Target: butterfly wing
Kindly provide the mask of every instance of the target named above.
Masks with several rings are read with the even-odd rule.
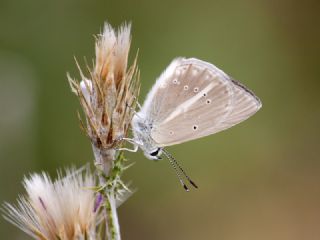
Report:
[[[180,58],[173,61],[160,77],[150,92],[141,111],[152,126],[151,135],[152,139],[160,146],[165,146],[172,145],[210,135],[228,128],[246,119],[255,113],[261,106],[260,100],[249,90],[241,84],[232,79],[222,71],[213,65],[209,63],[196,59],[186,59]]]

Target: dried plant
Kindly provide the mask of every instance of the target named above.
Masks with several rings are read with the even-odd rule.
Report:
[[[101,168],[105,174],[109,175],[110,169],[115,158],[115,146],[119,145],[120,140],[127,135],[133,113],[136,97],[139,92],[139,73],[137,67],[137,56],[132,66],[127,70],[128,57],[130,46],[130,25],[123,24],[117,33],[108,23],[106,23],[102,34],[97,36],[96,43],[96,59],[92,68],[87,67],[90,78],[88,79],[83,73],[77,62],[77,64],[82,78],[80,83],[68,76],[69,81],[72,91],[78,96],[84,112],[87,124],[86,127],[80,119],[83,128],[91,140],[97,166]]]
[[[3,211],[6,219],[24,231],[35,239],[46,240],[120,240],[120,228],[116,208],[127,199],[131,192],[121,179],[122,172],[127,168],[123,154],[118,150],[121,146],[123,138],[127,136],[140,87],[136,56],[132,65],[128,68],[128,57],[131,39],[130,32],[131,28],[130,24],[123,24],[117,32],[106,22],[102,33],[96,37],[95,53],[96,57],[92,67],[87,66],[85,75],[76,61],[81,77],[81,81],[71,78],[68,73],[68,79],[72,90],[78,97],[83,110],[85,121],[81,120],[80,113],[78,114],[82,128],[91,141],[96,169],[97,183],[87,167],[84,179],[80,171],[68,170],[65,178],[60,175],[58,180],[53,182],[47,174],[38,175],[34,174],[29,178],[25,178],[24,183],[28,197],[19,197],[18,206],[5,203]]]
[[[4,203],[4,218],[15,225],[31,236],[35,239],[47,240],[68,239],[81,239],[96,240],[96,230],[100,215],[99,211],[94,211],[95,195],[93,191],[86,188],[95,186],[94,176],[91,175],[88,166],[84,173],[80,170],[66,170],[66,176],[62,177],[61,172],[57,181],[52,181],[46,173],[38,174],[34,174],[29,177],[25,177],[24,182],[24,186],[28,196],[20,196],[17,207],[8,203]]]
[[[126,197],[126,193],[130,189],[121,181],[120,177],[125,167],[123,163],[125,159],[116,149],[120,147],[123,138],[127,136],[135,105],[140,86],[139,81],[139,72],[137,68],[137,55],[135,58],[132,66],[128,68],[128,57],[131,39],[130,32],[130,25],[123,24],[117,32],[107,23],[106,23],[102,34],[97,36],[95,49],[96,53],[96,58],[92,68],[87,67],[89,77],[85,76],[77,63],[81,77],[80,83],[72,78],[68,75],[69,82],[72,90],[78,97],[82,106],[86,121],[86,126],[80,118],[81,125],[91,141],[92,146],[95,159],[95,164],[98,170],[100,178],[100,185],[96,190],[100,193],[104,200],[106,219],[106,232],[109,239],[120,239],[120,232],[116,210],[117,201],[122,201]]]

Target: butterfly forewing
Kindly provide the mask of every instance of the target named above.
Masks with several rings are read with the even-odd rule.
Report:
[[[260,103],[258,99],[248,90],[243,86],[232,80],[223,72],[213,65],[197,59],[182,59],[181,58],[173,61],[157,81],[147,98],[142,110],[146,117],[151,123],[152,127],[151,136],[156,143],[160,146],[164,146],[171,145],[195,139],[212,134],[232,126],[246,119],[259,109]]]

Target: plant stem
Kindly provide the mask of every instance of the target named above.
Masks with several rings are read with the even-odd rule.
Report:
[[[113,161],[115,160],[116,152],[117,151],[111,148],[109,149],[103,149],[99,147],[98,147],[94,144],[92,144],[93,151],[95,160],[95,164],[98,169],[102,171],[105,175],[105,176],[109,176],[113,165]],[[104,179],[100,179],[100,181],[104,181]],[[103,183],[105,182],[100,182]]]
[[[115,186],[115,181],[111,182],[110,190],[104,192],[105,202],[105,212],[107,217],[106,222],[106,234],[109,240],[121,240],[120,229],[117,213],[115,197],[115,193],[113,190]],[[99,176],[100,185],[102,186],[106,184],[106,179],[110,176],[113,166],[115,160],[116,152],[114,149],[103,149],[99,148],[94,145],[92,145],[93,150],[95,159],[95,164],[98,169],[102,172],[104,176]]]
[[[120,226],[118,220],[117,212],[116,207],[116,202],[113,195],[109,194],[108,194],[106,202],[106,208],[108,220],[108,235],[110,239],[115,240],[119,240],[121,239],[120,232]]]

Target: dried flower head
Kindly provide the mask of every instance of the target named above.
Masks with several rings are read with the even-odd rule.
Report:
[[[99,183],[96,190],[99,194],[96,203],[96,207],[100,205],[103,198],[104,201],[104,223],[106,235],[108,239],[120,240],[120,229],[116,209],[119,204],[124,201],[130,195],[130,191],[126,185],[122,182],[121,177],[123,171],[127,168],[124,163],[125,159],[122,153],[116,150],[120,147],[123,138],[127,136],[128,131],[134,112],[136,101],[139,91],[139,72],[137,66],[137,55],[131,67],[128,67],[128,57],[131,39],[130,32],[131,26],[127,24],[123,24],[116,32],[108,23],[105,23],[103,33],[96,37],[95,53],[96,57],[91,68],[87,66],[88,74],[88,78],[81,70],[78,63],[77,64],[81,77],[81,82],[71,78],[68,74],[68,79],[72,90],[78,97],[84,112],[86,120],[86,126],[79,116],[82,127],[90,139],[93,150],[95,160],[95,164],[98,169]]]
[[[19,197],[17,206],[5,202],[3,211],[5,219],[12,223],[31,236],[35,239],[48,240],[52,240],[95,239],[95,229],[98,222],[98,213],[94,212],[95,195],[93,191],[87,188],[94,186],[95,182],[94,178],[90,173],[87,167],[84,174],[82,170],[66,170],[66,176],[62,177],[60,173],[56,181],[52,181],[46,173],[38,174],[32,174],[29,178],[25,177],[24,182],[24,186],[28,195]]]
[[[130,25],[124,24],[116,32],[107,22],[104,27],[103,33],[97,36],[95,49],[96,55],[93,68],[87,68],[91,77],[86,77],[81,70],[77,63],[82,78],[80,83],[72,78],[68,75],[68,79],[73,92],[79,97],[87,122],[87,126],[83,126],[92,143],[97,164],[105,164],[101,159],[102,152],[106,150],[105,154],[110,154],[110,151],[118,144],[120,139],[126,136],[129,128],[133,113],[132,109],[134,108],[136,97],[139,91],[139,74],[136,64],[137,56],[132,66],[128,68],[127,65],[131,39],[130,38]],[[106,173],[110,169],[104,169]]]

